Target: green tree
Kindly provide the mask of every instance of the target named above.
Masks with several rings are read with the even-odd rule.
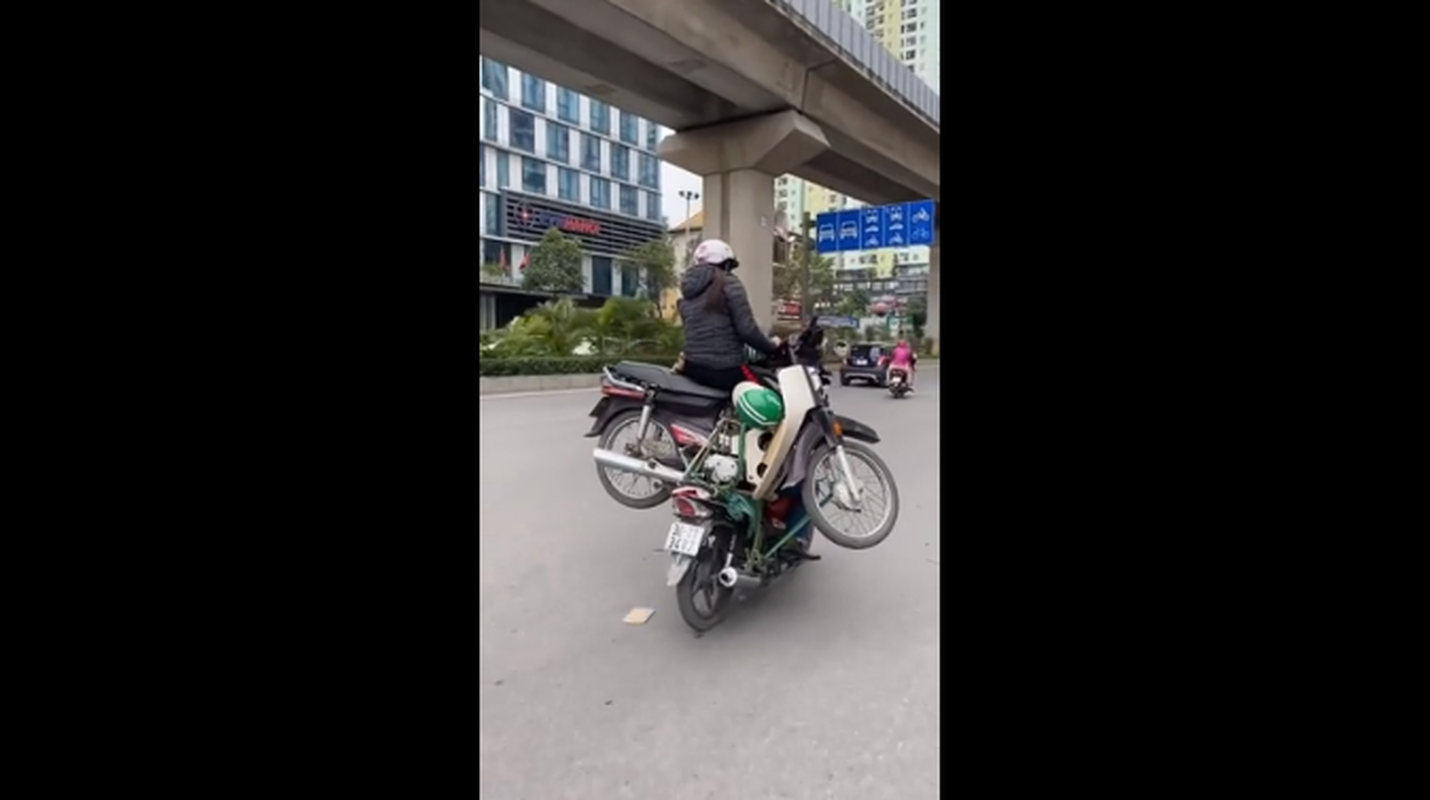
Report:
[[[541,241],[532,249],[522,280],[522,288],[531,291],[541,291],[557,293],[579,293],[584,289],[581,265],[582,257],[579,245],[575,240],[565,236],[554,227],[547,230]]]
[[[788,247],[789,257],[786,262],[773,264],[773,296],[778,299],[797,301],[803,305],[803,255],[799,243],[793,243]],[[828,301],[832,297],[835,280],[834,262],[830,257],[813,254],[810,266],[810,306],[815,308]]]
[[[924,327],[927,321],[927,306],[926,297],[918,296],[911,299],[906,307],[906,313],[912,326],[915,337],[922,340]]]
[[[867,315],[871,302],[867,293],[860,289],[854,289],[843,297],[836,306],[836,313],[843,316],[862,318]]]
[[[646,242],[634,248],[622,259],[625,264],[640,270],[643,295],[658,301],[662,292],[666,289],[674,287],[676,282],[675,255],[671,243],[663,239],[659,239]]]

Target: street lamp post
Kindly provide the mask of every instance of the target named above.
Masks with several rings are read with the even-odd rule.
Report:
[[[680,190],[677,195],[685,201],[685,219],[683,235],[685,240],[684,245],[689,251],[689,240],[691,213],[691,202],[700,198],[700,193],[690,190]]]
[[[682,258],[681,265],[677,271],[678,275],[684,268],[689,266],[688,262],[692,247],[690,239],[691,211],[691,202],[700,198],[700,194],[692,190],[679,190],[677,195],[685,201],[685,219],[683,226],[681,247],[684,252],[676,256]]]

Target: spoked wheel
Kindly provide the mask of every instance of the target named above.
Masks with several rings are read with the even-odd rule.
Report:
[[[679,471],[684,469],[675,440],[667,427],[653,418],[649,422],[644,441],[638,441],[641,411],[632,409],[618,414],[611,419],[599,441],[598,447],[643,460],[653,458]],[[610,497],[622,505],[634,509],[650,509],[664,504],[670,497],[674,487],[659,480],[608,467],[596,465],[598,480]]]
[[[735,589],[722,587],[718,581],[718,574],[724,565],[725,555],[729,548],[732,532],[726,527],[716,526],[705,544],[676,587],[678,607],[683,620],[696,632],[703,633],[722,623]]]
[[[899,513],[898,491],[890,470],[874,451],[862,443],[846,440],[843,449],[855,482],[850,484],[836,449],[823,443],[815,448],[803,489],[803,501],[812,523],[822,535],[838,546],[851,549],[868,549],[881,543],[892,532]]]

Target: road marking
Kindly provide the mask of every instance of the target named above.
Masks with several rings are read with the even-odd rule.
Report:
[[[576,389],[535,391],[511,393],[496,393],[479,395],[479,400],[483,401],[492,400],[517,399],[548,396],[560,396],[594,392],[599,393],[599,387],[589,387]]]

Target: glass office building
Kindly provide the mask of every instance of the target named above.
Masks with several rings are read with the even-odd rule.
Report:
[[[655,151],[662,132],[657,124],[487,58],[480,58],[479,229],[481,263],[507,266],[510,275],[504,280],[482,277],[482,326],[500,324],[494,294],[513,291],[524,263],[529,251],[549,228],[555,227],[581,244],[586,293],[596,296],[635,295],[640,277],[618,267],[619,257],[637,245],[666,236],[661,210],[660,162]]]

